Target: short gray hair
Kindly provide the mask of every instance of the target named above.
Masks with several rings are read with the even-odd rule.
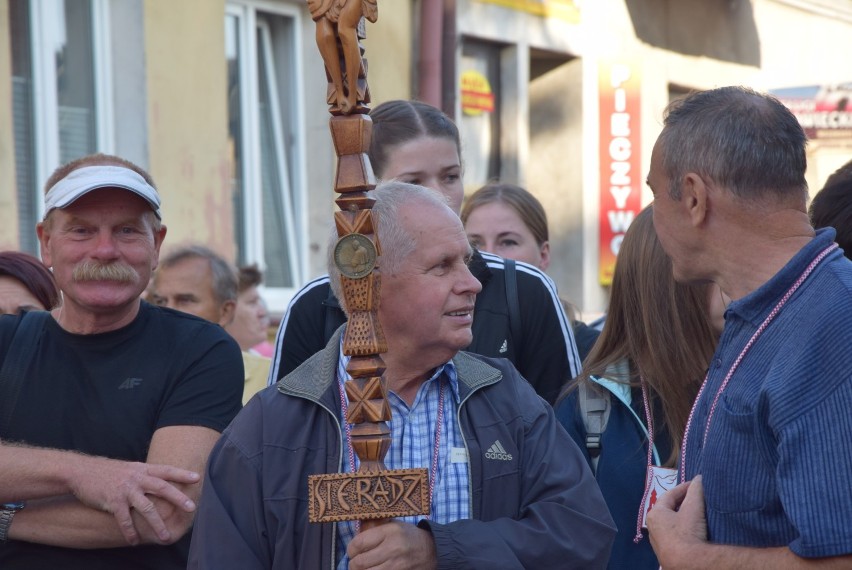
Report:
[[[673,199],[680,200],[683,178],[689,172],[695,172],[704,178],[728,189],[735,195],[743,199],[807,197],[807,184],[805,180],[807,137],[793,113],[774,97],[741,86],[729,86],[711,90],[696,92],[671,103],[665,112],[664,127],[659,139],[659,150],[662,154],[662,168],[669,181],[669,193]]]
[[[383,275],[393,275],[398,271],[406,257],[414,251],[416,243],[414,238],[402,224],[399,215],[400,207],[407,204],[417,204],[441,206],[449,208],[446,197],[432,189],[417,185],[396,181],[388,181],[380,184],[368,195],[375,200],[372,210],[381,248],[380,266]],[[334,230],[330,237],[327,255],[328,270],[331,288],[341,307],[348,316],[340,280],[340,272],[334,261],[334,249],[339,236]]]
[[[187,259],[203,259],[208,261],[213,281],[213,291],[217,301],[222,304],[228,301],[236,301],[238,293],[238,280],[237,271],[234,266],[212,250],[204,246],[195,244],[184,246],[170,251],[166,256],[161,259],[159,265],[160,269],[172,267]]]

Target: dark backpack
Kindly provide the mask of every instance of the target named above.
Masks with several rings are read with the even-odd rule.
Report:
[[[586,447],[590,455],[592,471],[596,473],[598,462],[602,448],[601,439],[607,425],[611,409],[611,396],[609,392],[589,382],[578,382],[578,397],[580,412],[586,432]]]
[[[590,381],[586,381],[578,383],[578,399],[580,412],[586,432],[586,446],[591,459],[592,472],[596,472],[600,454],[602,450],[602,435],[606,429],[612,406],[610,391]],[[615,378],[626,378],[630,372],[626,361],[619,361],[607,367],[604,377]]]

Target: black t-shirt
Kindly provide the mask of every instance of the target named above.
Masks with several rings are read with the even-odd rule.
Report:
[[[42,447],[73,450],[116,459],[145,462],[152,434],[159,428],[177,425],[204,426],[221,432],[240,409],[244,377],[239,346],[221,327],[183,313],[142,303],[138,318],[122,329],[101,334],[75,335],[64,331],[52,318],[46,319],[33,358],[29,361],[10,426],[0,439]],[[0,568],[84,568],[88,570],[103,568],[185,568],[190,534],[174,545],[92,550],[66,549],[13,541],[0,545]],[[0,322],[0,366],[4,362],[20,317],[1,317]],[[4,386],[0,385],[0,398],[6,397]]]

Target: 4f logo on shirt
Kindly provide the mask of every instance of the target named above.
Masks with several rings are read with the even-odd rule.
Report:
[[[118,388],[120,390],[127,390],[132,389],[140,385],[144,380],[140,378],[128,378],[120,384]]]
[[[511,461],[513,458],[513,456],[507,452],[499,441],[500,440],[496,440],[488,450],[485,454],[485,458],[506,461]]]
[[[507,352],[508,351],[508,347],[507,340],[504,340],[500,348],[499,349],[499,353],[501,353],[502,354]]]

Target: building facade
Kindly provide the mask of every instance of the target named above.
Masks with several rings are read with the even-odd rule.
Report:
[[[691,91],[738,83],[769,92],[795,86],[828,86],[842,92],[852,86],[852,69],[844,61],[852,46],[852,0],[458,0],[455,5],[455,53],[446,58],[459,86],[471,75],[482,74],[490,87],[493,111],[466,112],[464,87],[449,91],[442,104],[460,119],[465,147],[466,189],[473,190],[494,178],[526,187],[542,201],[549,216],[552,261],[548,272],[556,281],[563,296],[592,316],[606,309],[608,284],[621,237],[635,214],[652,199],[645,185],[651,150],[661,128],[663,111],[670,101]],[[852,113],[847,109],[833,113],[835,127],[810,138],[808,179],[812,191],[818,190],[832,171],[852,158]]]
[[[324,248],[332,225],[334,156],[330,141],[322,62],[314,42],[314,26],[304,0],[0,0],[0,248],[37,252],[34,227],[43,209],[43,184],[56,165],[95,151],[121,155],[150,170],[162,193],[168,234],[165,248],[189,242],[203,242],[238,263],[257,263],[265,272],[264,296],[274,312],[281,312],[300,285],[325,270]],[[389,99],[417,97],[442,107],[457,120],[463,135],[466,189],[470,191],[493,179],[524,185],[543,202],[549,216],[553,260],[549,271],[566,298],[591,315],[605,309],[608,279],[621,236],[635,213],[651,199],[643,183],[665,105],[690,90],[739,83],[788,95],[787,87],[826,86],[829,99],[840,101],[852,74],[843,57],[852,49],[852,0],[379,0],[379,22],[368,25],[365,43],[373,105]],[[829,128],[811,141],[808,179],[813,190],[852,155],[849,133]],[[849,112],[836,104],[832,126],[848,125]]]

